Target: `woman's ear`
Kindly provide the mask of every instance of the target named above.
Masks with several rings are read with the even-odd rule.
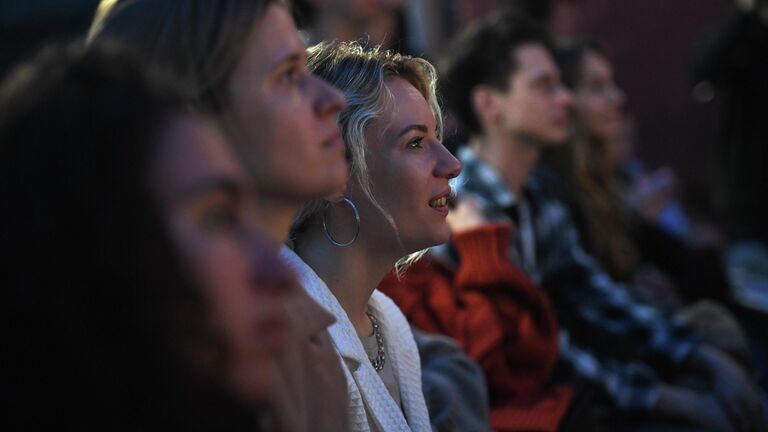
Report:
[[[337,204],[341,202],[348,194],[348,187],[346,183],[345,183],[341,190],[335,192],[331,194],[325,196],[323,199],[333,204]]]
[[[490,87],[482,85],[478,85],[471,90],[471,101],[472,107],[479,122],[483,125],[487,124],[495,117],[497,109],[493,91]]]
[[[325,197],[324,196],[324,200],[329,202],[332,204],[337,204],[341,202],[342,202],[345,197],[344,194],[332,194],[334,195],[329,195]]]

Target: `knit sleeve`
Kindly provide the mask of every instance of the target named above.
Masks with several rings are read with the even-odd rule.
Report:
[[[499,314],[502,322],[508,324],[510,318],[517,318],[517,314],[530,314],[536,327],[542,332],[547,334],[553,344],[556,339],[557,327],[554,311],[546,294],[526,273],[510,261],[507,257],[511,227],[505,223],[494,223],[461,233],[453,239],[461,259],[461,263],[454,277],[454,288],[465,295],[478,294],[491,301]],[[509,315],[509,305],[515,305],[516,309],[515,316]]]
[[[470,355],[481,363],[488,376],[495,376],[489,383],[490,389],[508,396],[518,397],[537,393],[542,389],[557,358],[557,326],[554,313],[545,294],[519,269],[508,260],[507,255],[511,227],[506,223],[493,223],[458,234],[453,239],[461,263],[454,279],[454,288],[457,292],[466,315],[463,322],[466,335],[464,345]]]
[[[509,281],[513,278],[515,282],[528,278],[512,265],[507,256],[511,231],[510,225],[505,223],[490,223],[453,235],[452,242],[460,257],[460,265],[454,281],[459,286],[477,286],[492,285],[497,287],[499,282]]]
[[[390,274],[379,287],[397,302],[413,325],[426,331],[443,333],[455,339],[468,355],[479,363],[487,377],[490,397],[499,410],[495,418],[499,425],[520,422],[520,412],[527,418],[531,409],[515,409],[535,401],[543,402],[544,417],[557,424],[568,405],[570,395],[562,394],[555,397],[549,394],[546,386],[558,355],[558,332],[554,314],[545,294],[520,270],[506,258],[506,249],[509,243],[510,227],[505,224],[491,224],[456,235],[453,240],[461,259],[460,268],[453,270],[430,258],[422,260],[408,270],[401,281]]]

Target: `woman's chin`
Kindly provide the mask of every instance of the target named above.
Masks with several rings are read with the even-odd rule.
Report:
[[[451,233],[450,229],[446,223],[445,226],[437,228],[424,233],[428,235],[420,242],[422,245],[418,250],[426,249],[446,243],[450,240]]]

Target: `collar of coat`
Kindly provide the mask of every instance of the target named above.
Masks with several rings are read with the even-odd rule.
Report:
[[[313,299],[336,317],[336,321],[328,330],[337,353],[341,356],[348,382],[350,405],[350,425],[353,431],[369,431],[365,408],[382,431],[432,431],[422,390],[420,360],[409,324],[400,310],[391,299],[376,289],[369,302],[369,308],[377,318],[386,344],[386,361],[391,362],[400,392],[403,409],[394,401],[380,377],[371,364],[360,339],[346,313],[328,287],[306,263],[288,247],[282,247],[281,257],[294,271],[300,283]]]

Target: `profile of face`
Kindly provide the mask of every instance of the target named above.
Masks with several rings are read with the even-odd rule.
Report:
[[[166,217],[171,237],[179,250],[182,262],[200,289],[206,312],[204,340],[192,347],[193,366],[199,371],[223,381],[239,396],[248,401],[262,401],[269,392],[274,371],[273,358],[284,347],[290,326],[282,298],[296,289],[292,276],[277,257],[274,248],[254,224],[252,183],[231,152],[221,132],[206,118],[184,114],[175,120],[164,133],[151,164],[150,177],[157,199]]]
[[[310,73],[306,67],[306,53],[292,18],[284,6],[272,3],[254,24],[253,29],[244,43],[243,53],[228,82],[229,102],[228,115],[235,127],[233,140],[257,186],[256,192],[260,197],[290,203],[297,203],[324,196],[340,188],[347,180],[347,167],[344,157],[344,147],[336,121],[337,114],[347,103],[339,91]]]
[[[560,144],[566,142],[568,131],[568,112],[571,102],[571,96],[561,83],[558,69],[550,53],[542,44],[530,43],[519,46],[514,52],[517,67],[508,79],[507,91],[494,91],[495,109],[494,122],[504,131],[513,136],[527,138],[543,144]]]
[[[574,90],[574,111],[578,120],[589,136],[608,142],[619,139],[622,133],[623,109],[625,102],[625,96],[614,80],[613,69],[609,61],[602,55],[594,51],[589,51],[583,56],[580,66],[580,78]]]
[[[404,248],[406,254],[448,241],[450,234],[450,229],[446,221],[448,210],[447,202],[451,192],[449,181],[461,172],[461,164],[443,145],[438,135],[436,120],[423,95],[405,79],[391,76],[386,82],[392,96],[392,106],[365,128],[365,139],[367,147],[366,161],[374,196],[379,204],[393,219],[401,244],[395,246]],[[350,194],[353,202],[358,203],[363,223],[378,228],[380,238],[373,239],[380,245],[390,244],[396,239],[391,230],[382,228],[391,226],[358,188],[350,187]]]

